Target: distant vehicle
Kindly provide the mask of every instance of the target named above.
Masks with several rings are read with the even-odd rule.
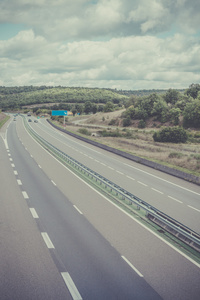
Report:
[[[13,121],[16,121],[16,118],[14,118]]]
[[[27,116],[31,116],[31,115],[30,111],[28,114],[27,112]]]
[[[38,123],[38,120],[34,120],[35,123]]]
[[[28,122],[32,122],[32,120],[30,119],[28,119]]]

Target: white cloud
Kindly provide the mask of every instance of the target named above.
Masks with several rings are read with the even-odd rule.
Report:
[[[192,33],[198,33],[200,25],[199,17],[200,5],[199,0],[171,0],[167,1],[161,0],[101,0],[97,1],[81,0],[36,0],[9,0],[0,2],[0,10],[1,22],[9,22],[24,24],[28,29],[20,32],[11,39],[0,41],[0,85],[19,85],[40,84],[84,86],[115,87],[126,89],[182,87],[187,87],[191,83],[200,81],[199,69],[200,61],[200,39]],[[168,36],[159,39],[158,33]]]

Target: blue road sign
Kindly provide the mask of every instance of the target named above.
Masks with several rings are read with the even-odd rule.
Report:
[[[52,116],[67,116],[68,112],[69,111],[61,110],[52,110]]]

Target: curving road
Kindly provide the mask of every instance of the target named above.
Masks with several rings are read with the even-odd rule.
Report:
[[[73,299],[198,299],[199,293],[200,266],[192,260],[180,253],[152,232],[144,227],[86,184],[63,166],[36,143],[25,130],[22,119],[18,117],[16,122],[11,122],[4,140],[8,150],[10,165],[8,169],[13,169],[11,189],[15,186],[17,191],[15,199],[21,200],[20,204],[30,210],[28,222],[36,221],[26,229],[34,227],[40,238],[38,244],[42,247],[46,247],[51,255],[50,265],[57,265],[57,277],[62,287],[67,285],[66,300],[68,291]],[[171,178],[163,173],[162,177],[156,172],[126,161],[122,159],[63,135],[55,130],[43,120],[38,123],[31,123],[32,127],[41,135],[71,156],[142,198],[142,195],[155,203],[161,203],[163,208],[169,209],[166,200],[172,200],[169,196],[175,199],[173,205],[179,205],[176,210],[179,217],[183,219],[187,206],[199,205],[199,188],[188,183],[181,187],[181,180],[170,183]],[[192,215],[190,224],[198,229],[199,218],[192,220],[198,211],[191,208]],[[187,203],[177,196],[189,193],[191,201]],[[150,191],[154,196],[152,201]],[[157,187],[155,181],[159,182]],[[171,188],[170,194],[168,184]]]

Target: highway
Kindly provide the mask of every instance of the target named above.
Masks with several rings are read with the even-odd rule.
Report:
[[[36,132],[48,141],[69,155],[93,170],[122,187],[133,194],[184,224],[198,233],[200,233],[200,187],[191,183],[179,179],[149,168],[140,165],[131,161],[85,143],[79,141],[52,128],[45,120],[41,119],[39,123],[29,123]]]
[[[15,194],[15,201],[20,201],[19,205],[27,206],[27,222],[31,223],[28,228],[34,229],[34,236],[37,232],[37,243],[45,252],[48,248],[47,255],[49,261],[48,266],[57,268],[54,272],[59,284],[64,291],[64,282],[66,286],[66,300],[69,295],[74,299],[198,299],[200,291],[200,266],[192,260],[180,253],[154,233],[144,227],[80,179],[55,159],[30,137],[23,125],[22,118],[17,117],[17,121],[10,123],[4,140],[10,166],[3,165],[3,169],[10,170],[8,176],[12,178],[9,191]],[[152,201],[153,205],[171,215],[176,216],[190,227],[199,232],[199,187],[143,167],[121,158],[64,135],[54,129],[45,120],[41,120],[37,123],[30,122],[31,126],[42,136],[60,149],[97,172],[117,183],[146,201]],[[36,299],[54,298],[41,296]],[[65,299],[61,296],[55,299]]]

